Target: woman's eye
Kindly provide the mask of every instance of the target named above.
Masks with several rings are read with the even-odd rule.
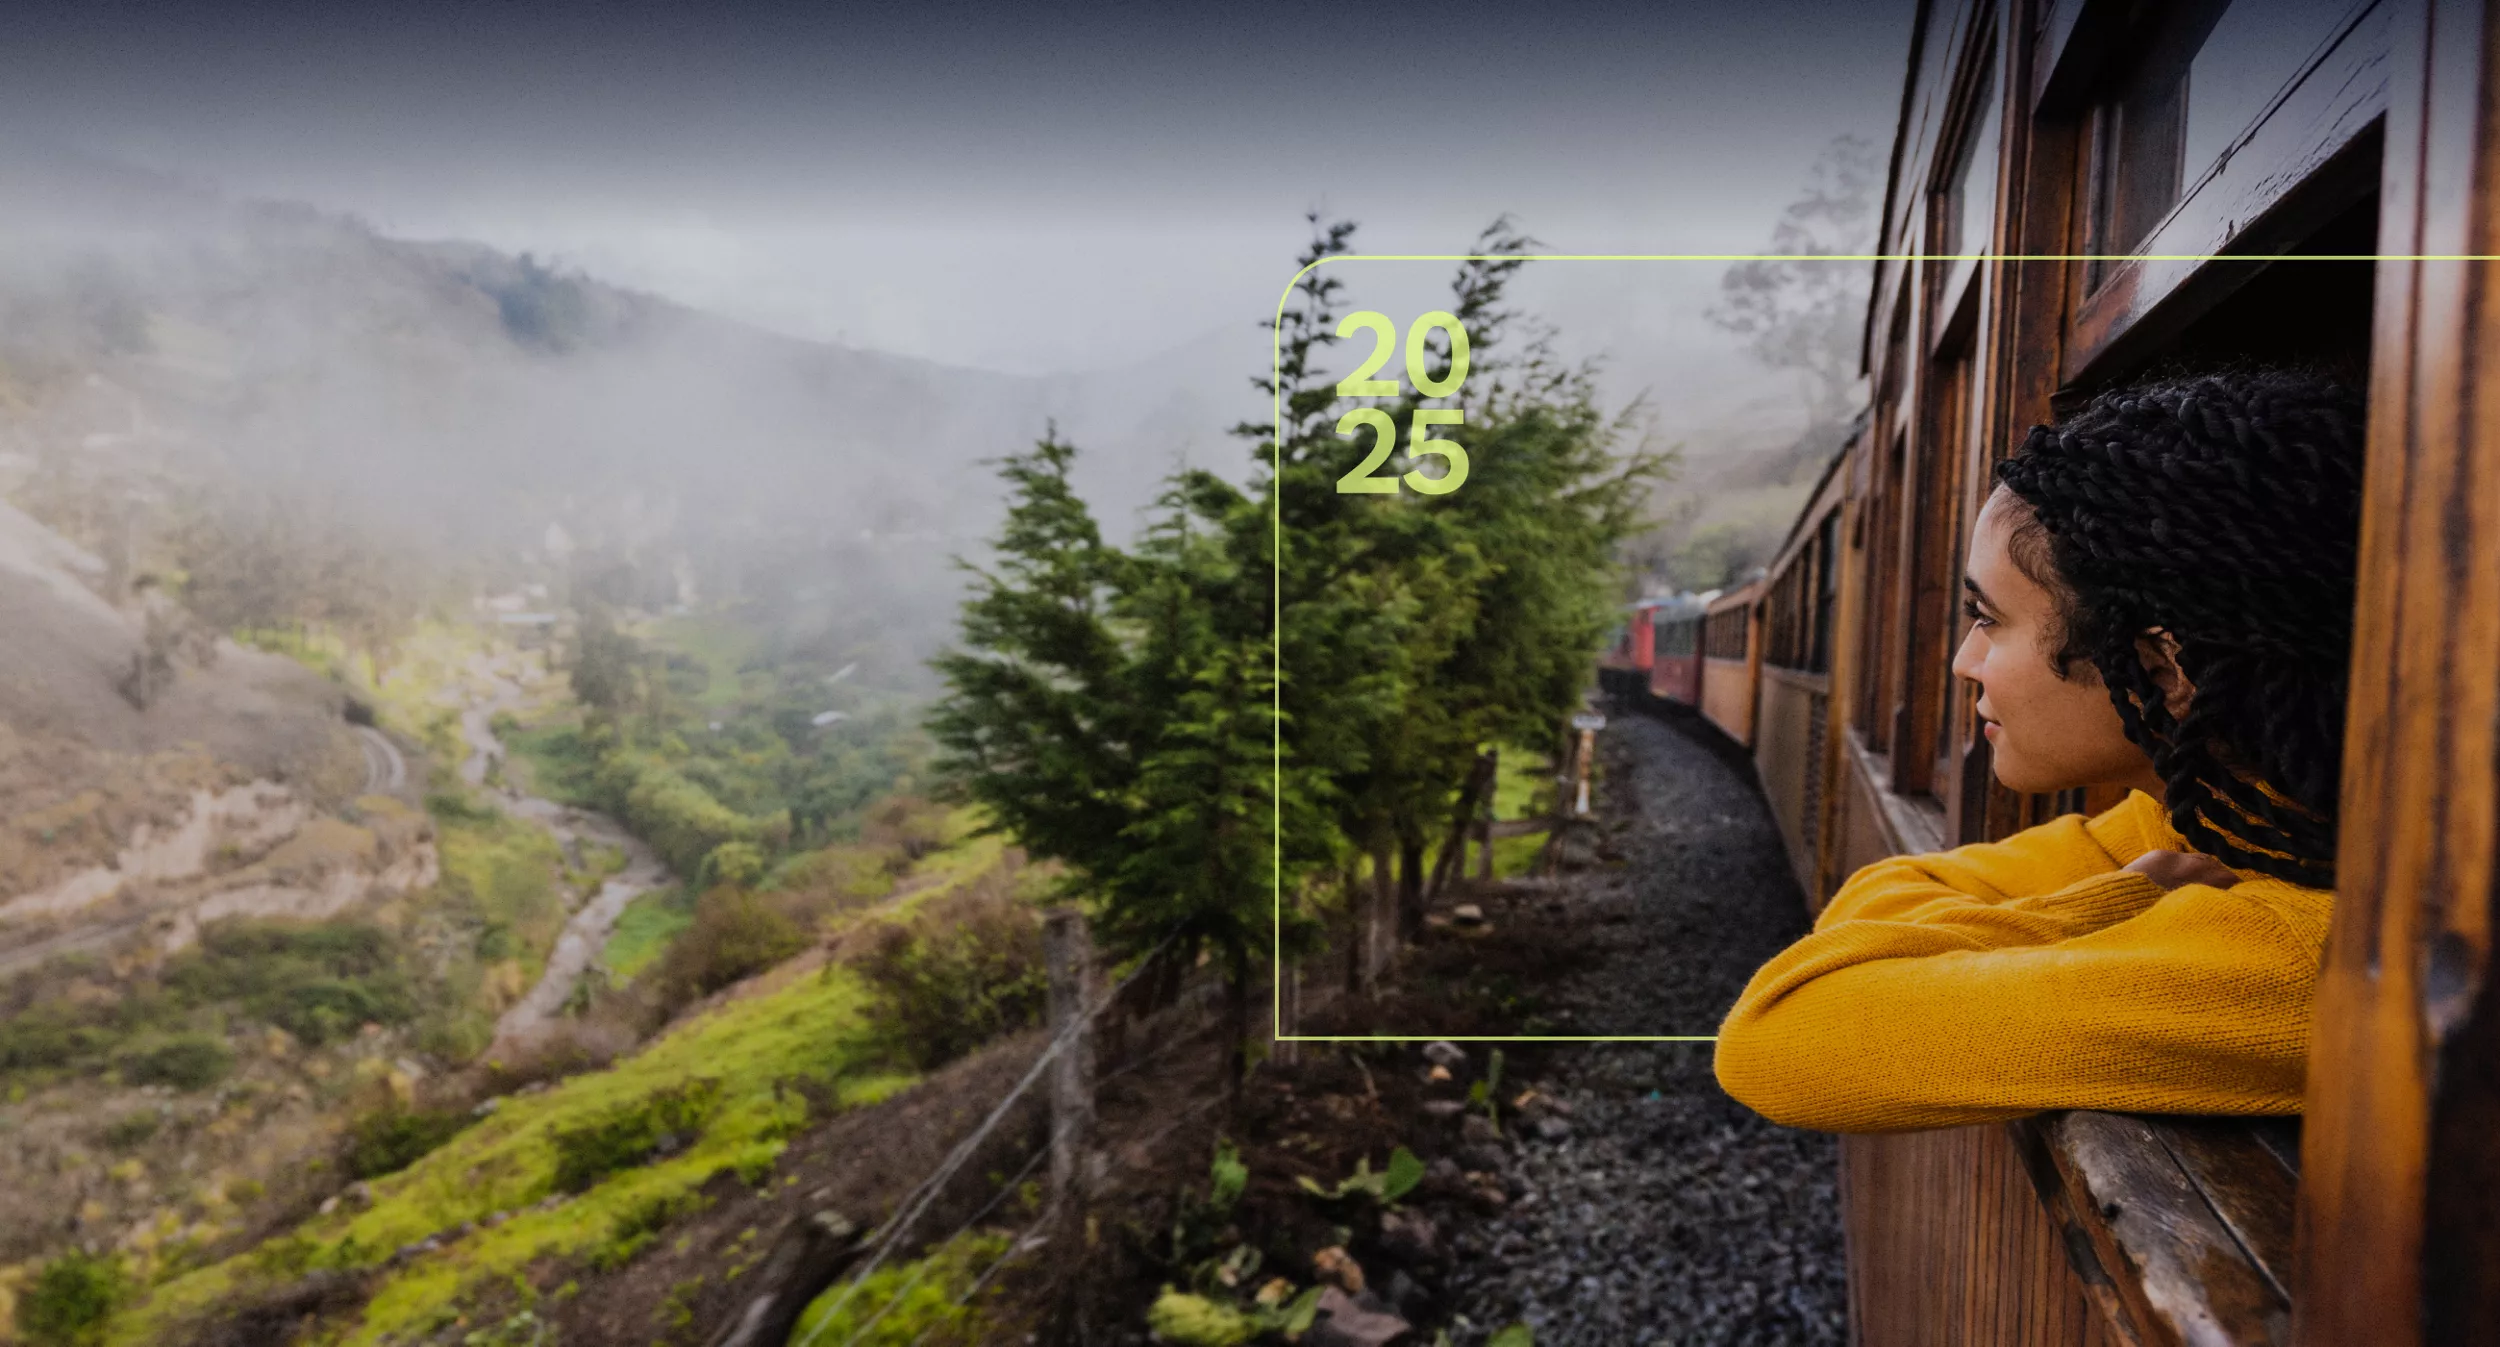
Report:
[[[1965,598],[1961,605],[1964,613],[1977,625],[1983,627],[1992,627],[1996,624],[1973,600]]]

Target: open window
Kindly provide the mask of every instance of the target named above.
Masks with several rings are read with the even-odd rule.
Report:
[[[2259,123],[2370,6],[2347,0],[2192,0],[2174,6],[2148,6],[2119,44],[2131,54],[2102,73],[2089,115],[2090,167],[2085,253],[2108,255],[2135,252],[2191,190],[2218,173]],[[2086,283],[2095,287],[2115,270],[2111,263],[2095,263]]]

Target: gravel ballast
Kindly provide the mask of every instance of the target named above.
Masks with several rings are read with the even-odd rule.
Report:
[[[1456,1344],[1482,1344],[1499,1325],[1525,1319],[1540,1347],[1630,1347],[1635,1344],[1808,1344],[1845,1342],[1846,1276],[1836,1188],[1838,1153],[1834,1137],[1776,1127],[1725,1096],[1712,1075],[1709,1043],[1572,1046],[1549,1055],[1536,1085],[1560,1106],[1513,1121],[1505,1164],[1510,1205],[1453,1233],[1451,1284]],[[1752,971],[1810,925],[1767,806],[1733,752],[1706,745],[1703,727],[1617,711],[1600,739],[1598,866],[1555,880],[1546,916],[1579,929],[1588,959],[1545,998],[1562,1033],[1711,1034]]]

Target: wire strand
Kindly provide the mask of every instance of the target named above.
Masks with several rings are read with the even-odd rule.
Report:
[[[1010,1260],[1019,1254],[1047,1243],[1047,1238],[1039,1244],[1032,1243],[1034,1232],[1053,1219],[1057,1212],[1057,1205],[1055,1201],[1020,1233],[968,1289],[950,1303],[949,1309],[959,1309],[967,1305]],[[921,1331],[906,1347],[919,1347],[940,1325],[932,1323]]]
[[[935,1246],[941,1248],[972,1229],[989,1216],[1033,1171],[1052,1151],[1047,1144],[1036,1149],[1019,1172],[1005,1182],[978,1212]],[[893,1292],[885,1304],[860,1324],[844,1342],[842,1347],[855,1347],[868,1332],[900,1303],[927,1276],[932,1260],[924,1258],[909,1278]]]
[[[793,1347],[811,1347],[835,1314],[850,1302],[867,1280],[898,1246],[903,1238],[949,1181],[1056,1057],[1075,1040],[1080,1030],[1102,1014],[1130,984],[1143,974],[1178,935],[1178,931],[1166,936],[1090,1010],[1074,1017],[1050,1042],[1015,1086],[970,1134],[908,1195],[886,1227],[875,1254],[854,1275],[817,1324]]]

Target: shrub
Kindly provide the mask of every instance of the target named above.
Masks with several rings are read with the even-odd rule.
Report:
[[[118,1063],[123,1081],[133,1085],[164,1084],[183,1090],[200,1090],[218,1082],[232,1070],[235,1055],[222,1040],[200,1033],[174,1038],[155,1047],[125,1054]]]
[[[762,971],[802,951],[810,941],[806,929],[776,902],[737,888],[719,888],[706,893],[698,900],[692,925],[671,944],[656,973],[662,1001],[671,1010]]]
[[[608,756],[594,776],[600,801],[618,814],[680,874],[698,874],[706,857],[722,843],[753,840],[758,830],[752,821],[723,805],[704,788],[648,753],[618,752]]]
[[[750,889],[766,873],[767,861],[762,850],[751,842],[736,841],[724,843],[714,848],[706,857],[701,878],[708,886],[727,885]]]
[[[351,1035],[364,1023],[401,1023],[413,1017],[416,1003],[404,981],[393,975],[365,979],[315,978],[289,987],[266,999],[262,1008],[267,1018],[304,1042],[316,1045]]]
[[[790,1342],[855,1343],[862,1347],[914,1347],[915,1343],[959,1347],[996,1341],[976,1309],[960,1303],[976,1286],[981,1272],[1006,1253],[1010,1237],[996,1231],[978,1230],[961,1233],[913,1263],[890,1263],[871,1272],[854,1287],[848,1279],[836,1282],[807,1307],[791,1334]]]
[[[656,1240],[660,1232],[680,1216],[702,1208],[707,1203],[699,1193],[679,1192],[652,1195],[628,1206],[619,1214],[606,1242],[589,1259],[591,1266],[598,1271],[611,1271],[624,1266]]]
[[[487,1066],[491,1088],[500,1093],[605,1067],[634,1047],[641,1037],[630,1005],[603,1000],[586,1016],[548,1021],[501,1048]]]
[[[886,863],[889,853],[865,845],[838,844],[793,855],[766,879],[761,888],[804,896],[809,905],[821,911],[839,911],[865,906],[889,895],[895,887],[895,875]]]
[[[400,1170],[446,1142],[472,1121],[469,1115],[460,1111],[407,1109],[394,1104],[356,1118],[351,1125],[345,1166],[357,1179],[369,1179]]]
[[[447,1063],[467,1063],[493,1041],[495,1024],[493,1017],[475,1005],[439,1005],[422,1021],[416,1034],[416,1046],[422,1052]]]
[[[152,1110],[143,1109],[125,1115],[108,1124],[102,1131],[101,1138],[107,1147],[116,1151],[132,1149],[153,1138],[162,1127],[163,1116]]]
[[[165,984],[192,1003],[239,1001],[248,1014],[283,1028],[308,1044],[318,1044],[350,1034],[365,1022],[403,1023],[415,1017],[419,998],[403,964],[399,938],[379,926],[361,922],[314,923],[232,920],[207,926],[196,950],[186,952],[166,971]]]
[[[69,1347],[98,1342],[109,1319],[127,1297],[130,1289],[118,1259],[72,1251],[46,1264],[18,1298],[15,1317],[18,1331],[27,1341],[47,1347]]]
[[[945,844],[949,818],[946,808],[917,796],[895,795],[877,804],[862,823],[861,840],[871,846],[892,848],[900,854],[901,863],[907,865],[939,849]]]
[[[672,1152],[692,1143],[719,1102],[720,1082],[712,1078],[701,1078],[655,1093],[635,1103],[616,1108],[581,1126],[557,1129],[551,1138],[557,1152],[556,1187],[563,1192],[580,1193],[614,1172],[642,1164],[656,1153]]]
[[[0,1072],[63,1066],[95,1049],[99,1031],[78,1024],[58,1006],[45,1006],[0,1021]]]
[[[856,968],[875,996],[871,1013],[887,1040],[919,1069],[927,1070],[961,1056],[990,1039],[1037,1022],[1046,1004],[1047,980],[1037,912],[998,886],[969,891],[931,904],[908,923],[885,923],[875,932]]]
[[[492,806],[474,801],[466,792],[450,791],[430,792],[425,798],[426,811],[440,823],[491,824],[502,816]]]

